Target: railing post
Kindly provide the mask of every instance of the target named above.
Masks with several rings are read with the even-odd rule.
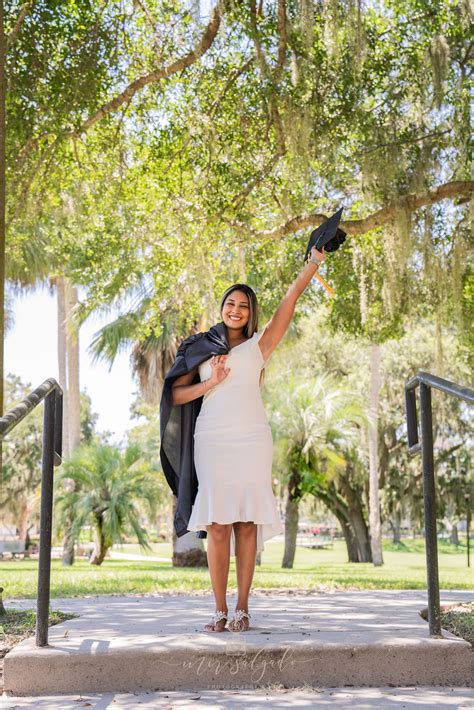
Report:
[[[424,508],[425,542],[427,566],[428,604],[429,627],[430,635],[435,636],[441,636],[440,600],[437,546],[436,503],[434,468],[431,393],[431,388],[421,381],[420,386],[421,434],[422,466],[423,470]]]
[[[470,538],[471,516],[471,498],[470,487],[465,495],[466,505],[466,525],[467,531],[466,529],[467,535],[467,567],[470,568]]]
[[[416,403],[416,389],[413,387],[405,387],[405,405],[406,413],[407,433],[408,447],[410,455],[412,455],[420,450],[418,431],[418,425]]]
[[[55,387],[55,401],[54,424],[55,429],[54,438],[54,463],[56,466],[61,464],[62,458],[63,413],[63,395],[62,391]]]
[[[56,393],[54,389],[46,397],[44,403],[43,443],[42,460],[41,502],[40,515],[40,532],[38,578],[37,618],[36,629],[36,646],[44,646],[48,645],[48,633],[50,585],[53,493],[54,452],[55,438],[55,421]]]

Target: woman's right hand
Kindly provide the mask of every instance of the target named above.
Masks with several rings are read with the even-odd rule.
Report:
[[[212,369],[212,373],[210,378],[210,382],[213,386],[218,384],[224,380],[228,376],[230,369],[225,366],[227,355],[222,355],[220,356],[213,356],[210,361],[210,364]]]

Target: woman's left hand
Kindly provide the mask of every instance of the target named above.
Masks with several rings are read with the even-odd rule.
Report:
[[[315,246],[312,246],[310,254],[310,258],[316,260],[321,264],[324,260],[325,258],[324,247],[322,247],[322,252],[318,250],[317,250]]]

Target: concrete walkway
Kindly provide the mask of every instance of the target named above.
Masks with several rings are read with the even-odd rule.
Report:
[[[105,597],[53,600],[52,607],[81,615],[50,629],[50,648],[37,649],[31,639],[20,644],[5,657],[5,688],[14,695],[47,695],[53,693],[81,693],[198,690],[265,688],[273,685],[299,688],[306,685],[314,688],[352,686],[462,686],[474,683],[474,654],[469,644],[447,632],[442,639],[429,638],[427,624],[418,614],[427,603],[425,592],[389,590],[288,595],[255,593],[251,600],[251,630],[244,633],[209,634],[201,631],[213,610],[213,597],[189,595]],[[474,600],[474,592],[443,592],[442,604]],[[11,606],[27,608],[32,605],[29,600]],[[229,610],[235,607],[235,597],[229,595]]]
[[[5,710],[74,710],[85,707],[95,710],[103,710],[115,708],[150,710],[157,708],[187,710],[206,710],[211,707],[215,710],[255,710],[266,707],[276,710],[326,708],[330,706],[339,710],[439,710],[471,710],[474,706],[474,691],[468,688],[450,687],[412,687],[402,688],[387,687],[377,688],[311,688],[283,690],[228,690],[191,692],[175,691],[126,694],[91,694],[33,697],[20,697],[0,699],[0,707]]]

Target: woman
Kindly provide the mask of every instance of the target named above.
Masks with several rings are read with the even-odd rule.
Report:
[[[175,379],[172,386],[173,404],[183,404],[203,396],[202,406],[196,421],[194,435],[194,460],[199,487],[187,528],[189,531],[206,530],[208,535],[207,557],[216,606],[212,621],[204,627],[205,631],[220,632],[225,630],[228,616],[226,593],[231,554],[236,556],[238,595],[235,613],[227,628],[231,631],[246,631],[249,627],[248,599],[255,567],[256,553],[263,550],[263,541],[283,531],[271,485],[273,441],[260,394],[261,372],[287,330],[297,302],[324,258],[324,247],[321,253],[313,247],[308,261],[285,295],[272,318],[262,330],[257,330],[258,306],[255,294],[249,286],[239,283],[226,290],[221,303],[221,317],[227,331],[229,354],[210,357],[196,368]],[[199,372],[201,382],[191,384]]]

